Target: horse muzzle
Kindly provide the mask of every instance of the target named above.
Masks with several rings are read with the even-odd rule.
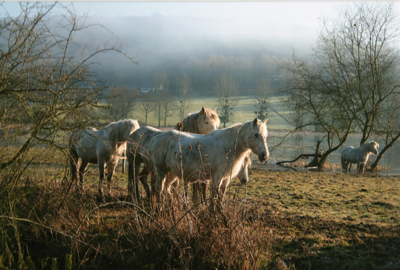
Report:
[[[262,162],[266,161],[269,157],[269,153],[264,151],[264,152],[259,153],[258,156],[259,161]]]
[[[248,176],[244,176],[240,178],[240,181],[242,185],[246,184],[250,181],[249,180]]]

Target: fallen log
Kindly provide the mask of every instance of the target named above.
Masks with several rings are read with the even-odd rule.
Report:
[[[301,158],[306,159],[310,157],[314,157],[312,161],[306,165],[305,166],[306,168],[311,167],[315,167],[318,163],[319,158],[321,158],[324,152],[322,151],[324,150],[319,150],[319,147],[321,143],[321,141],[318,141],[317,144],[316,148],[316,152],[313,154],[303,154],[299,155],[296,159],[287,161],[280,161],[276,163],[278,165],[287,168],[297,171],[297,170],[292,167],[286,166],[282,164],[288,163],[292,163],[295,162]]]

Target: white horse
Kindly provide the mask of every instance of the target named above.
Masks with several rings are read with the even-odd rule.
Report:
[[[179,123],[177,129],[186,132],[194,133],[199,134],[207,134],[217,129],[220,124],[220,120],[216,112],[216,108],[213,110],[206,108],[202,107],[201,111],[196,113],[190,114]]]
[[[126,143],[129,137],[134,131],[140,127],[137,121],[129,119],[110,123],[100,130],[96,130],[95,128],[90,128],[78,130],[72,134],[69,141],[70,159],[70,163],[72,175],[72,181],[78,181],[80,177],[79,185],[83,188],[83,178],[87,167],[89,163],[97,163],[99,168],[99,193],[103,198],[103,191],[102,182],[104,179],[105,164],[107,164],[108,173],[107,178],[108,193],[111,194],[111,182],[115,168],[121,155],[126,150]]]
[[[139,193],[138,180],[140,180],[143,185],[146,192],[148,198],[150,198],[150,189],[147,182],[147,178],[150,173],[151,163],[149,151],[150,146],[153,139],[160,134],[162,134],[161,130],[148,126],[144,126],[132,133],[127,144],[128,173],[128,196],[137,200],[139,200]],[[144,165],[142,171],[140,171],[142,163]]]
[[[153,139],[150,149],[150,153],[154,180],[153,187],[153,201],[155,198],[159,202],[161,193],[165,187],[168,191],[171,184],[176,178],[183,179],[185,183],[194,182],[198,180],[204,181],[211,179],[212,198],[222,200],[231,178],[237,176],[245,159],[252,152],[258,155],[259,161],[265,161],[270,157],[266,140],[268,134],[266,124],[267,120],[263,121],[256,118],[252,121],[235,125],[231,127],[214,131],[206,135],[191,134],[178,131],[171,131],[162,133]]]
[[[237,177],[242,185],[244,185],[248,183],[249,182],[249,178],[248,169],[251,168],[251,164],[252,164],[250,156],[251,152],[250,152],[248,156],[246,156],[244,160],[236,177]],[[200,196],[200,198],[201,202],[207,204],[207,200],[206,196],[207,192],[208,181],[206,182],[198,183],[194,183],[193,194],[193,200],[196,204],[198,201],[198,196]]]
[[[128,176],[128,196],[132,197],[135,192],[137,201],[139,198],[138,180],[140,180],[143,185],[147,195],[150,197],[150,190],[147,181],[147,177],[150,173],[151,169],[149,152],[149,148],[152,140],[158,135],[162,133],[162,131],[152,127],[146,126],[139,129],[130,136],[127,148],[127,158],[129,163]],[[177,124],[177,129],[184,131],[201,134],[207,134],[214,130],[217,130],[220,124],[220,119],[216,113],[216,109],[213,110],[203,107],[199,112],[191,114],[187,117]],[[140,172],[141,164],[144,164],[144,168]]]
[[[373,154],[378,155],[378,151],[379,145],[377,142],[373,141],[369,143],[367,143],[357,148],[352,147],[354,146],[345,147],[341,152],[341,156],[342,170],[343,172],[347,172],[348,165],[349,167],[349,173],[350,171],[352,162],[353,163],[357,163],[357,167],[358,173],[363,173],[365,169],[365,166],[368,160],[370,155]]]

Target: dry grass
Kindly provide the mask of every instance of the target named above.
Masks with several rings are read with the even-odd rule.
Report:
[[[126,185],[126,176],[118,171],[113,184],[114,197],[108,199],[105,205],[97,197],[97,171],[93,166],[87,174],[87,189],[81,194],[72,189],[66,197],[66,183],[62,176],[62,170],[50,167],[32,168],[22,180],[19,188],[15,190],[14,219],[10,219],[7,208],[10,202],[5,196],[1,198],[1,225],[2,239],[8,239],[9,252],[1,246],[0,268],[16,268],[18,260],[12,241],[15,233],[10,224],[18,228],[24,255],[23,266],[35,264],[37,269],[73,269],[320,269],[395,269],[400,267],[400,228],[399,224],[400,198],[399,194],[400,182],[398,177],[379,177],[375,175],[362,176],[328,172],[288,172],[251,169],[249,185],[241,186],[236,180],[231,184],[223,211],[210,214],[206,205],[194,206],[167,202],[163,212],[157,213],[150,209],[146,200],[137,205],[128,202],[125,197]]]

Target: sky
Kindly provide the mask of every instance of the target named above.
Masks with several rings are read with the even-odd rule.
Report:
[[[205,20],[218,19],[231,21],[232,28],[236,28],[240,31],[247,31],[251,32],[258,31],[264,25],[273,25],[281,29],[283,33],[290,32],[293,25],[299,25],[307,27],[314,31],[318,31],[321,19],[326,16],[332,16],[333,7],[338,5],[340,2],[330,2],[323,1],[319,2],[118,2],[114,3],[106,2],[87,2],[73,3],[78,12],[85,12],[89,15],[116,17],[143,16],[160,16],[200,18]]]
[[[324,19],[334,18],[337,13],[337,9],[344,5],[351,4],[355,1],[294,1],[270,2],[266,1],[250,2],[118,2],[105,1],[92,2],[72,2],[76,15],[88,15],[88,22],[94,22],[103,25],[122,41],[127,52],[131,55],[137,56],[140,65],[132,67],[125,63],[116,60],[114,55],[108,55],[102,60],[103,68],[109,68],[106,74],[115,73],[117,77],[124,73],[134,74],[139,77],[145,77],[144,73],[162,72],[166,70],[170,72],[183,72],[195,66],[204,67],[213,66],[215,70],[218,62],[221,68],[229,65],[235,67],[244,67],[258,62],[263,63],[270,63],[268,57],[290,58],[294,50],[299,53],[307,54],[316,43]],[[94,29],[88,29],[87,35],[79,35],[82,45],[95,47],[108,39],[109,34],[98,32]],[[3,5],[11,15],[19,15],[19,3],[5,1]],[[396,12],[400,15],[399,2],[395,3]],[[71,2],[60,2],[69,6]],[[128,78],[133,76],[124,75]]]
[[[76,12],[81,15],[85,14],[91,17],[105,18],[109,17],[113,18],[142,17],[162,16],[167,17],[201,19],[206,21],[215,19],[228,21],[227,31],[236,31],[240,32],[257,33],[264,31],[265,26],[269,26],[269,30],[281,31],[283,35],[291,34],[295,38],[305,38],[302,36],[298,36],[298,32],[301,28],[305,29],[310,35],[310,39],[315,39],[323,19],[335,16],[335,10],[339,5],[348,4],[355,1],[289,1],[225,2],[173,2],[159,1],[155,2],[149,1],[144,2],[134,1],[119,1],[115,2],[107,1],[82,1],[68,2],[66,1],[62,3],[73,3]],[[4,5],[11,14],[18,14],[18,3],[5,1]],[[398,3],[394,6],[400,15],[400,9]]]
[[[73,4],[78,14],[82,14],[86,13],[90,16],[128,17],[131,16],[153,16],[157,15],[166,16],[188,16],[198,18],[211,19],[211,18],[234,19],[246,25],[250,25],[255,21],[260,21],[277,24],[285,22],[288,23],[292,22],[296,23],[300,22],[317,28],[320,19],[331,14],[334,6],[340,4],[340,2],[315,1],[299,2],[194,2],[162,2],[164,1],[150,2],[120,1],[121,2],[101,1],[84,1],[80,2],[74,1]],[[18,3],[5,1],[4,6],[12,13],[18,14]],[[67,4],[72,2],[63,2]]]

